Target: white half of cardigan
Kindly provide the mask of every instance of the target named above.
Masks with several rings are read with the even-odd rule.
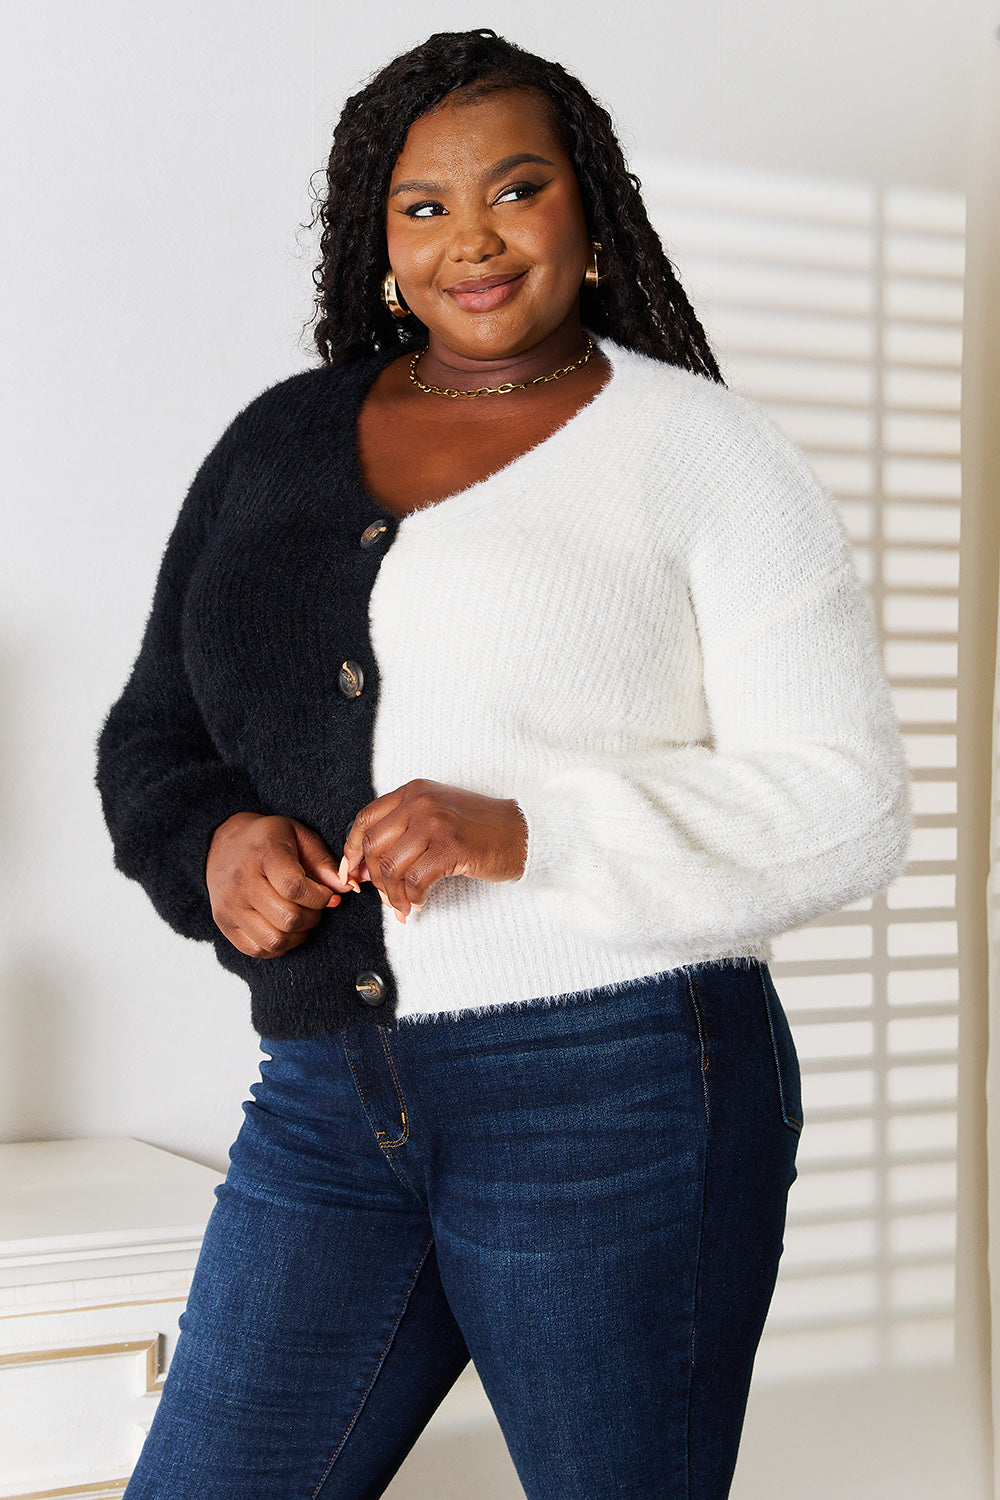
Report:
[[[378,796],[420,776],[519,801],[530,831],[522,879],[504,884],[449,877],[432,886],[424,910],[403,924],[383,912],[388,955],[398,981],[400,1017],[506,1004],[602,987],[708,959],[770,958],[775,935],[880,890],[904,868],[911,829],[910,783],[871,616],[834,503],[801,456],[756,404],[704,379],[602,341],[613,375],[600,393],[551,437],[486,480],[403,519],[379,570],[370,605],[372,638],[381,677],[373,750],[373,780]]]

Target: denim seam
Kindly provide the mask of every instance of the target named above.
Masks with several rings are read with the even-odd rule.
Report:
[[[357,1092],[367,1120],[382,1154],[383,1160],[407,1191],[425,1206],[423,1198],[397,1167],[393,1159],[384,1149],[383,1133],[379,1132],[374,1123],[350,1052],[346,1027],[341,1032],[344,1054],[352,1074]]]
[[[707,1075],[709,1068],[709,1053],[706,1032],[694,972],[690,969],[685,969],[689,995],[697,1026],[701,1064],[702,1083],[706,1117],[707,1122],[710,1118],[710,1106]]]
[[[402,1134],[395,1140],[386,1140],[383,1133],[376,1131],[381,1146],[385,1149],[394,1148],[405,1144],[409,1137],[409,1127],[406,1103],[399,1080],[393,1057],[389,1048],[386,1036],[383,1034],[380,1038],[395,1088],[400,1109],[402,1126]]]
[[[782,1116],[785,1123],[789,1128],[797,1132],[801,1132],[803,1122],[789,1111],[787,1103],[782,1065],[775,1031],[771,997],[768,992],[763,968],[760,968],[759,973],[773,1054],[777,1079]]]
[[[359,1403],[350,1420],[336,1449],[318,1483],[311,1493],[308,1500],[315,1500],[330,1474],[374,1387],[386,1358],[392,1346],[420,1274],[434,1243],[432,1237],[425,1247],[405,1295],[402,1307],[393,1325],[388,1339],[378,1359],[370,1381],[363,1394]]]
[[[689,994],[698,1032],[706,1128],[701,1180],[701,1198],[698,1231],[698,1244],[694,1276],[694,1287],[691,1323],[690,1353],[686,1424],[686,1473],[685,1478],[686,1500],[690,1500],[691,1468],[691,1404],[693,1395],[696,1333],[699,1304],[701,1265],[706,1210],[708,1163],[711,1128],[711,1113],[707,1073],[709,1064],[706,1029],[697,990],[696,976],[690,968],[685,968]]]

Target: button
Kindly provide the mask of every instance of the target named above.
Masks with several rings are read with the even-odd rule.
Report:
[[[345,697],[352,699],[358,697],[362,692],[364,680],[363,670],[360,664],[354,661],[348,660],[341,664],[338,677],[338,685],[341,692]]]
[[[377,1007],[385,1003],[385,985],[383,980],[378,974],[371,971],[362,971],[356,978],[355,987],[363,1003],[370,1007]]]
[[[387,523],[383,521],[377,521],[367,525],[360,538],[360,546],[364,549],[369,549],[378,543],[388,529]]]

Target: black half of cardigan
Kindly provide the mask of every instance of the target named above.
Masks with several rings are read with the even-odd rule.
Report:
[[[392,1026],[397,996],[383,936],[383,907],[372,884],[326,911],[301,946],[280,957],[251,958],[240,953],[215,926],[204,882],[204,863],[213,830],[228,816],[242,809],[292,816],[316,831],[338,859],[355,812],[373,799],[372,750],[379,677],[370,635],[369,600],[382,557],[394,539],[399,522],[364,490],[356,447],[356,420],[364,395],[394,352],[295,375],[258,397],[238,415],[196,477],[166,552],[142,648],[124,693],[108,715],[99,748],[98,780],[119,868],[143,884],[161,915],[188,936],[212,940],[221,965],[245,980],[251,989],[253,1026],[265,1037],[290,1038],[321,1034],[355,1022]],[[367,973],[380,976],[384,1003],[366,1004],[356,982]],[[344,694],[360,679],[360,693]]]

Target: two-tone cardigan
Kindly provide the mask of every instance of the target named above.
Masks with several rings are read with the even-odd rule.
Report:
[[[768,960],[777,934],[880,890],[904,868],[912,823],[908,774],[871,615],[836,507],[801,456],[756,404],[710,381],[600,340],[613,368],[605,388],[552,436],[483,481],[397,520],[365,491],[358,458],[355,417],[387,355],[302,372],[265,391],[238,414],[196,474],[169,542],[137,663],[101,734],[98,779],[119,868],[142,883],[160,914],[182,935],[213,941],[221,963],[250,984],[254,1027],[271,1038],[316,1035],[356,1021],[389,1026],[406,1013],[453,1011],[584,991],[707,960]],[[213,830],[237,810],[286,814],[317,830],[337,858],[355,813],[371,799],[419,776],[518,801],[528,826],[527,864],[520,879],[501,883],[448,876],[431,887],[423,912],[400,925],[369,883],[327,912],[302,945],[281,957],[247,958],[214,925],[204,875]]]

